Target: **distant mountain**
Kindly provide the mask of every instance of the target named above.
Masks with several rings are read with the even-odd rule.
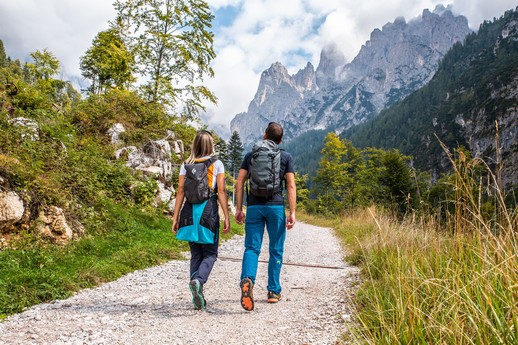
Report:
[[[474,156],[482,157],[491,166],[496,162],[497,134],[496,123],[498,123],[498,145],[503,161],[502,175],[504,184],[509,187],[518,183],[518,9],[508,11],[500,18],[492,22],[484,22],[477,32],[469,35],[463,44],[455,44],[440,63],[438,70],[429,84],[408,97],[399,104],[382,112],[373,120],[343,133],[356,145],[361,147],[370,146],[385,148],[397,148],[404,153],[414,156],[414,166],[433,172],[436,177],[449,166],[448,162],[434,134],[450,148],[462,145],[471,150]]]
[[[439,61],[454,43],[462,41],[467,34],[471,32],[465,17],[453,15],[449,8],[438,5],[434,11],[424,10],[421,16],[407,23],[404,18],[398,18],[393,22],[373,31],[369,40],[362,47],[359,53],[351,63],[345,63],[345,58],[336,46],[325,47],[322,52],[319,64],[316,70],[310,63],[295,75],[290,75],[282,64],[276,62],[267,70],[263,72],[256,95],[250,104],[247,112],[239,114],[231,121],[231,131],[237,130],[244,144],[249,145],[261,137],[260,129],[264,128],[269,121],[277,121],[283,124],[286,132],[284,140],[289,140],[309,130],[330,129],[340,132],[364,122],[378,114],[381,110],[394,104],[424,85],[432,78],[438,66]]]

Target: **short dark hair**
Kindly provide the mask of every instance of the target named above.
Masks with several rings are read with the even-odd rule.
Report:
[[[266,139],[272,140],[273,141],[279,145],[281,141],[283,136],[283,130],[282,126],[278,123],[274,122],[270,122],[267,127],[265,131]]]

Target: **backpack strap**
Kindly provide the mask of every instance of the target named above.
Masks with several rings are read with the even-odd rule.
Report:
[[[207,169],[207,173],[209,170],[210,166],[214,164],[214,163],[217,159],[215,157],[211,157],[199,163],[204,163]],[[217,182],[216,177],[214,174],[214,169],[212,172],[212,179],[216,181],[215,186],[216,187],[212,188],[212,183],[209,184],[209,188],[211,196],[215,194],[217,194]],[[210,181],[209,181],[207,182],[212,182]]]

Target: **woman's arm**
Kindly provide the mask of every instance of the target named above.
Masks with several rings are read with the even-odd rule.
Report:
[[[219,173],[216,178],[217,184],[218,198],[219,204],[221,207],[223,211],[225,219],[224,220],[224,224],[223,233],[228,233],[230,228],[229,219],[228,204],[227,195],[225,187],[225,182],[224,173]]]
[[[173,216],[172,231],[175,235],[179,227],[179,215],[184,199],[184,188],[185,176],[180,174],[178,182],[178,187],[176,193],[176,199],[174,211]]]

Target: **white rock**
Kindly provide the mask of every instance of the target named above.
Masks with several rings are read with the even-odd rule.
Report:
[[[7,192],[0,192],[0,229],[5,228],[21,220],[25,211],[23,201],[18,194],[12,191]]]
[[[124,131],[125,133],[125,129],[122,123],[116,123],[109,129],[108,129],[107,133],[111,138],[111,142],[112,144],[116,144],[120,143],[120,136]]]
[[[161,203],[167,203],[170,201],[171,197],[173,194],[173,190],[171,190],[171,188],[166,187],[164,183],[160,181],[157,182],[158,188],[158,190],[155,201],[155,205],[157,205]]]
[[[38,134],[39,128],[38,123],[34,120],[22,117],[18,117],[10,120],[9,121],[12,125],[22,127],[27,131],[21,135],[22,139],[27,139],[33,141],[37,141],[39,138],[39,132]]]

